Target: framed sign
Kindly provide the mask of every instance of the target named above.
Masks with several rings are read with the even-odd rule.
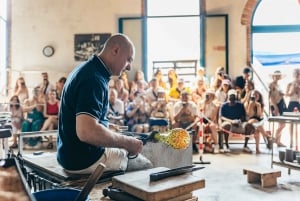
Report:
[[[84,61],[86,60],[94,54],[98,54],[102,49],[105,42],[111,35],[110,33],[95,33],[93,34],[75,34],[74,39],[74,57],[75,61]]]

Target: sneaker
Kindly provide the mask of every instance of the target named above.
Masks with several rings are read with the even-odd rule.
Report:
[[[219,147],[219,145],[215,145],[214,148],[213,153],[216,154],[220,152]]]
[[[225,153],[230,153],[230,148],[229,147],[225,147],[224,150]]]
[[[220,153],[224,153],[225,152],[223,148],[220,148],[219,151]]]
[[[246,147],[243,148],[243,152],[248,153],[252,153],[252,150],[250,148],[246,146]]]

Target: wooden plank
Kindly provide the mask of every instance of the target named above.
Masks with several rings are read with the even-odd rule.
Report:
[[[144,200],[149,201],[158,201],[167,200],[173,198],[190,193],[196,189],[200,189],[205,187],[205,180],[201,178],[195,176],[190,173],[185,174],[177,176],[171,177],[161,180],[153,182],[150,182],[150,177],[148,176],[152,173],[167,170],[170,168],[160,167],[157,168],[156,168],[128,173],[124,175],[116,176],[112,178],[112,185],[113,187],[122,189],[124,191]]]

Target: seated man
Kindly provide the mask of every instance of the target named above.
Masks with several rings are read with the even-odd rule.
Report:
[[[125,112],[124,106],[124,102],[118,98],[118,95],[116,89],[112,88],[110,88],[109,91],[109,109],[107,115],[107,117],[109,121],[109,127],[116,130],[117,131],[119,126],[123,126],[124,124],[124,120],[123,122],[124,116],[124,110]]]
[[[169,115],[168,104],[165,96],[165,92],[163,89],[159,89],[158,92],[157,98],[156,100],[152,102],[151,107],[150,119],[149,123],[151,128],[151,130],[155,130],[159,131],[164,132],[168,130],[169,120]]]
[[[59,123],[57,141],[57,161],[63,167],[66,172],[76,174],[91,174],[101,162],[106,166],[105,171],[112,170],[123,170],[130,171],[150,168],[153,166],[151,162],[140,154],[143,148],[143,142],[134,137],[124,135],[111,131],[108,127],[108,121],[106,117],[109,106],[108,93],[108,83],[111,76],[120,76],[122,72],[131,69],[135,53],[135,49],[133,44],[127,36],[122,34],[116,34],[107,39],[102,50],[98,55],[94,55],[89,59],[74,69],[69,75],[63,89],[59,114]],[[137,156],[135,159],[129,159],[128,156]]]
[[[230,152],[228,141],[229,141],[229,136],[230,132],[238,133],[246,135],[244,144],[244,148],[243,151],[248,153],[252,153],[251,149],[246,145],[248,145],[249,135],[255,132],[255,127],[250,123],[246,122],[246,112],[244,106],[241,102],[237,100],[237,94],[236,90],[232,89],[228,90],[228,95],[229,101],[223,103],[220,109],[220,114],[221,126],[223,130],[221,133],[219,141],[220,148],[220,152]],[[223,142],[222,137],[224,134],[226,147],[227,148],[223,149]]]
[[[208,89],[205,93],[205,100],[199,102],[199,108],[201,113],[202,111],[203,115],[203,122],[204,132],[209,131],[207,132],[211,133],[211,138],[214,145],[213,148],[213,153],[218,153],[219,151],[218,139],[217,127],[218,107],[214,102],[215,98],[215,94],[214,90],[210,89]]]
[[[175,123],[173,124],[173,128],[181,128],[188,129],[192,128],[195,129],[196,127],[197,116],[198,116],[196,104],[192,101],[189,100],[189,96],[188,92],[184,91],[182,91],[180,96],[180,100],[174,104],[174,119]],[[194,135],[193,142],[193,150],[196,154],[198,151],[198,149],[196,145],[197,140],[197,135]]]

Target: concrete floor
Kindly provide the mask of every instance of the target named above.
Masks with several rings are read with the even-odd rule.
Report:
[[[260,167],[271,168],[271,153],[269,150],[262,148],[265,146],[261,144],[263,153],[258,155],[254,153],[252,154],[242,153],[242,144],[231,145],[232,152],[228,154],[204,154],[203,159],[204,162],[210,162],[210,164],[206,164],[204,169],[194,172],[193,174],[205,179],[206,185],[205,189],[199,189],[193,193],[198,196],[198,200],[213,201],[255,201],[259,200],[268,201],[285,201],[289,200],[296,201],[300,201],[300,171],[292,170],[290,175],[288,174],[288,170],[289,169],[277,166],[273,166],[274,169],[281,171],[281,176],[277,180],[277,187],[262,188],[260,184],[249,184],[247,181],[247,175],[243,175],[243,169],[251,167]],[[274,146],[274,158],[278,159],[278,151],[276,146]],[[199,162],[199,155],[193,155],[193,161]],[[256,150],[253,144],[248,146],[253,150]]]

